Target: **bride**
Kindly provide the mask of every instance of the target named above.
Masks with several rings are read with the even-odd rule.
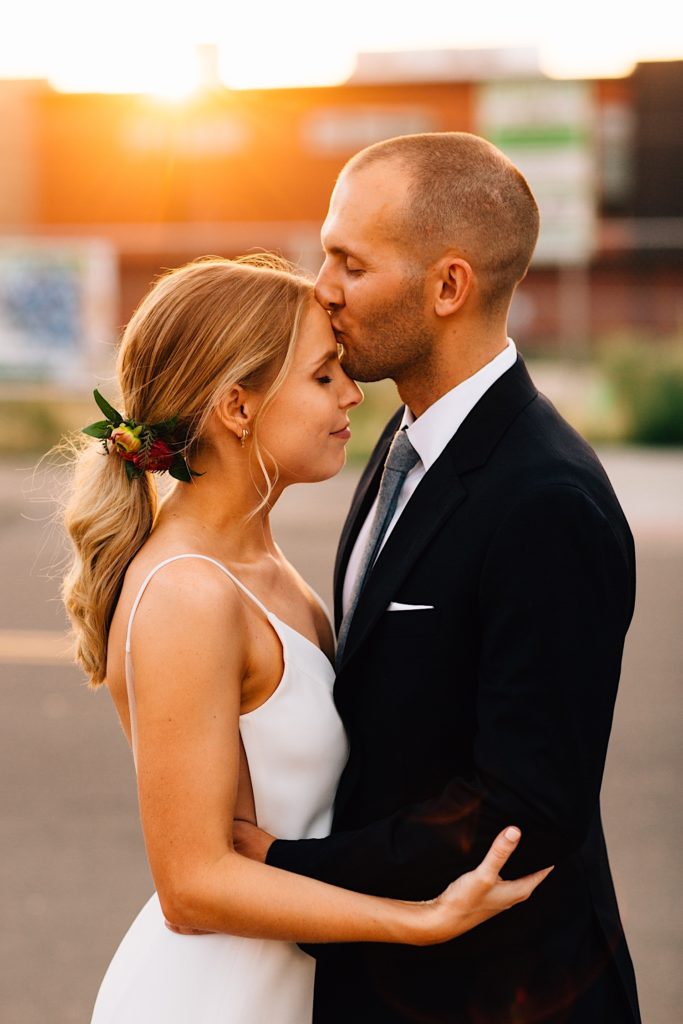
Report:
[[[233,261],[207,258],[161,277],[143,301],[124,333],[117,366],[124,414],[95,392],[105,417],[84,431],[91,436],[79,453],[65,521],[76,551],[63,596],[77,637],[77,658],[94,686],[106,683],[135,758],[142,828],[156,891],[133,923],[106,973],[95,1006],[92,1024],[303,1024],[311,1019],[314,963],[295,942],[382,942],[426,945],[451,939],[530,895],[547,872],[504,883],[498,875],[520,838],[514,826],[498,836],[483,863],[429,903],[411,903],[359,894],[250,861],[236,853],[231,840],[233,819],[244,818],[285,839],[327,835],[337,780],[347,757],[346,739],[332,700],[334,640],[321,602],[281,553],[270,532],[269,511],[288,484],[328,479],[344,465],[349,413],[363,395],[342,369],[327,314],[314,302],[311,283],[273,257]],[[180,481],[158,506],[154,473],[166,470]]]

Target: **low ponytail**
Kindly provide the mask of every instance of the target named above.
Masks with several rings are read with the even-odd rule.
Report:
[[[107,455],[103,449],[85,440],[76,454],[72,490],[64,509],[64,522],[74,548],[74,559],[62,587],[62,597],[75,634],[75,657],[86,673],[93,688],[100,685],[105,678],[109,629],[127,567],[148,537],[153,525],[157,504],[157,489],[154,477],[148,472],[133,481],[127,478],[125,461],[114,455]]]
[[[237,383],[263,391],[263,409],[281,385],[291,361],[294,342],[304,309],[313,301],[312,283],[279,257],[261,254],[236,260],[213,258],[197,261],[162,276],[144,298],[124,331],[116,365],[123,416],[139,425],[174,422],[174,436],[190,459],[203,442],[204,427],[210,415]],[[115,453],[105,454],[100,441],[81,435],[72,447],[72,489],[63,507],[63,519],[73,545],[73,561],[63,583],[62,596],[76,636],[76,657],[94,688],[105,680],[109,631],[127,568],[149,536],[157,514],[156,478],[148,471],[128,479],[129,463]],[[252,445],[256,445],[257,416],[252,433]]]

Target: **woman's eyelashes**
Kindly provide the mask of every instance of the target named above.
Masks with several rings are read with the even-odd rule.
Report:
[[[319,383],[324,384],[328,384],[332,383],[332,376],[324,375],[316,378]]]

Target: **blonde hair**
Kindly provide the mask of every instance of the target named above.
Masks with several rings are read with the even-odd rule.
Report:
[[[168,273],[157,281],[139,305],[122,336],[117,367],[123,415],[138,422],[156,423],[178,416],[175,438],[180,441],[191,465],[193,452],[198,451],[208,417],[236,384],[266,392],[258,414],[271,402],[287,374],[302,314],[313,295],[311,282],[279,257],[263,254],[232,260],[207,257]],[[105,681],[109,629],[126,570],[153,527],[157,508],[157,483],[151,472],[129,481],[123,459],[105,455],[97,441],[78,440],[71,492],[64,509],[64,521],[74,547],[74,559],[63,583],[62,597],[76,636],[75,656],[94,687]],[[252,444],[265,481],[262,506],[266,504],[273,484],[260,451],[254,422]]]
[[[438,248],[455,248],[466,258],[480,276],[484,308],[493,313],[508,303],[515,288],[527,272],[539,234],[539,210],[528,183],[517,167],[496,147],[483,138],[466,132],[443,132],[402,136],[382,141],[362,150],[349,160],[344,169],[345,173],[358,171],[379,161],[396,160],[409,173],[408,205],[397,225],[398,238],[413,254],[416,250],[425,259],[431,259]]]

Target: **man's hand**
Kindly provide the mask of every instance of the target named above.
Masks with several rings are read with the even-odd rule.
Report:
[[[260,829],[251,822],[239,819],[235,819],[233,823],[233,842],[235,850],[241,855],[258,862],[264,863],[269,849],[276,837],[275,837]]]

